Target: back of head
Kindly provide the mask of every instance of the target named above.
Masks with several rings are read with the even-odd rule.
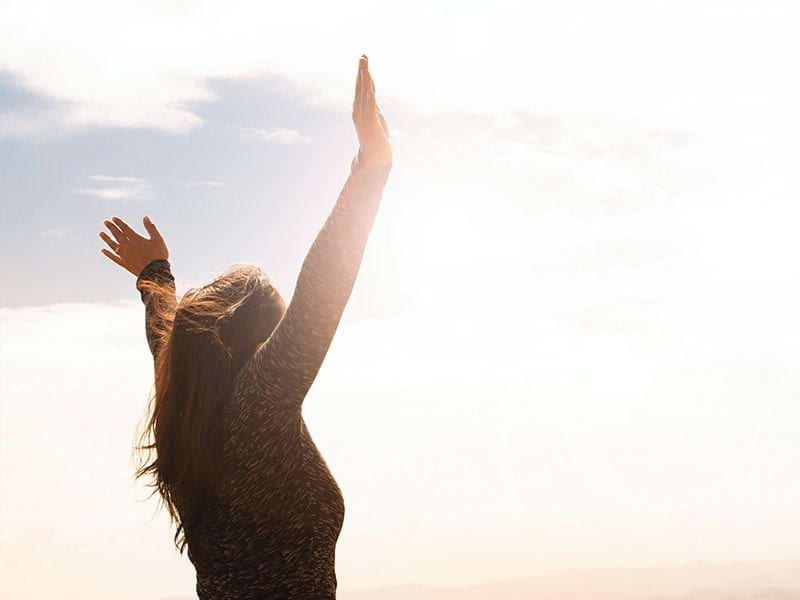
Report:
[[[149,464],[138,468],[136,478],[149,473],[155,481],[152,485],[160,494],[178,528],[174,539],[181,552],[187,544],[193,522],[200,517],[213,493],[219,478],[218,462],[222,454],[222,410],[231,400],[236,376],[258,346],[269,337],[287,309],[283,299],[266,274],[256,265],[241,263],[231,267],[204,287],[189,289],[178,303],[173,315],[163,315],[161,321],[170,323],[161,334],[164,343],[156,361],[154,394],[151,400],[148,426],[142,435],[142,442],[152,439],[151,444],[139,446],[140,450],[156,450],[157,457]]]
[[[245,262],[232,266],[206,286],[188,290],[177,306],[170,343],[173,355],[183,355],[184,359],[177,358],[179,363],[185,360],[196,360],[198,368],[217,369],[225,365],[235,373],[249,358],[260,343],[267,339],[284,314],[286,307],[280,294],[260,267]]]

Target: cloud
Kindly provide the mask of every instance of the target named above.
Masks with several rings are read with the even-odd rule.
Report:
[[[183,182],[179,184],[185,187],[196,188],[212,188],[224,186],[223,182],[208,180],[210,181],[197,181]]]
[[[311,142],[311,138],[304,136],[298,131],[294,129],[284,128],[279,128],[272,131],[265,129],[246,127],[232,128],[236,135],[242,139],[259,141],[272,142],[289,145],[300,144],[307,144]]]
[[[106,185],[101,187],[83,188],[78,188],[72,191],[78,194],[92,196],[106,200],[138,199],[151,196],[155,188],[144,179],[133,177],[122,176],[92,175],[87,178],[93,182],[105,183]]]
[[[797,292],[770,297],[770,312],[761,315],[762,301],[742,303],[743,285],[706,299],[709,289],[698,290],[691,305],[674,304],[654,322],[652,345],[625,331],[610,331],[605,321],[630,313],[629,302],[606,314],[584,315],[596,325],[590,332],[550,319],[548,308],[592,304],[597,296],[568,285],[574,274],[559,279],[528,271],[516,272],[517,293],[506,299],[483,285],[482,274],[474,271],[459,282],[460,303],[440,302],[399,317],[344,321],[307,405],[310,427],[315,425],[356,505],[351,551],[342,556],[342,574],[354,587],[427,578],[442,585],[460,581],[471,559],[458,556],[457,548],[490,546],[474,576],[493,580],[505,573],[529,574],[531,566],[572,569],[613,551],[616,565],[706,558],[754,558],[791,556],[797,547],[786,526],[796,527],[800,488],[792,475],[799,458],[796,431]],[[4,434],[3,471],[10,487],[28,492],[10,496],[1,529],[14,552],[9,589],[29,590],[32,580],[43,598],[87,578],[108,550],[107,541],[133,531],[131,543],[101,571],[97,589],[118,583],[130,592],[120,599],[180,594],[176,567],[193,577],[190,563],[169,563],[163,525],[144,528],[154,504],[134,503],[126,463],[134,426],[140,418],[153,374],[143,331],[143,308],[137,297],[113,304],[61,304],[42,307],[0,308],[3,337]],[[134,589],[127,564],[144,548],[163,548],[146,557],[154,591]],[[31,575],[59,561],[42,554],[41,537],[54,556],[78,545],[86,551],[41,582]],[[360,277],[361,294],[384,283],[372,276],[388,265],[372,259]],[[403,556],[420,554],[417,538],[397,535],[412,522],[432,541],[417,560],[403,562]],[[433,492],[422,502],[392,492],[406,479]],[[379,561],[363,550],[389,535],[399,539]],[[639,262],[625,242],[608,248],[609,259]],[[41,513],[64,525],[48,530],[33,528]],[[64,443],[92,463],[62,460]],[[107,516],[104,527],[85,527],[98,510]],[[642,553],[642,535],[655,543]],[[378,448],[365,463],[364,448]],[[384,510],[390,494],[396,510]],[[121,392],[109,403],[109,388]],[[413,428],[415,444],[404,443]],[[763,340],[752,345],[756,328]]]
[[[276,92],[293,96],[307,105],[338,111],[350,110],[358,55],[365,51],[371,58],[379,100],[389,112],[394,106],[431,115],[453,113],[512,114],[515,110],[625,113],[693,126],[739,122],[736,108],[725,99],[744,98],[745,90],[761,113],[793,118],[799,86],[792,59],[799,47],[793,28],[798,15],[797,4],[787,1],[721,3],[678,0],[658,8],[633,0],[594,3],[575,0],[554,3],[507,0],[472,4],[459,14],[441,5],[418,2],[364,7],[354,2],[277,5],[242,0],[171,4],[126,0],[111,3],[95,0],[55,3],[42,0],[6,0],[0,10],[0,66],[26,89],[58,103],[59,111],[51,114],[61,128],[110,127],[152,128],[182,134],[204,124],[197,108],[218,98],[210,86],[215,79],[270,80]],[[761,90],[784,94],[787,102],[775,108],[768,97],[754,97]],[[442,45],[442,31],[447,31],[447,43]],[[682,44],[673,43],[678,31]],[[707,43],[713,31],[714,47]]]
[[[134,186],[111,188],[79,188],[75,190],[75,193],[97,197],[103,199],[112,200],[138,198],[146,195],[147,186]]]
[[[41,235],[47,237],[51,237],[59,239],[66,239],[78,237],[67,228],[51,228],[41,232]]]
[[[145,183],[146,180],[139,178],[134,177],[118,176],[96,175],[92,175],[88,178],[93,181],[97,181],[117,183]]]

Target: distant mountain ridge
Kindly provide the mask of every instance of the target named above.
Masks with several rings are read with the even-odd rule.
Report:
[[[710,563],[699,562],[682,565],[638,568],[617,568],[559,571],[543,575],[462,586],[439,587],[413,583],[404,585],[356,590],[338,590],[337,600],[800,600],[800,560]],[[160,598],[162,600],[196,600],[196,596],[183,595]]]
[[[336,600],[800,600],[800,560],[778,561],[710,563],[701,562],[684,565],[641,568],[619,568],[561,571],[537,576],[464,586],[440,587],[417,584],[358,590],[339,590]]]

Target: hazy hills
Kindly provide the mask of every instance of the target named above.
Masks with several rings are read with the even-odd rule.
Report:
[[[336,600],[800,600],[800,560],[712,563],[701,562],[675,566],[561,571],[538,576],[490,582],[466,586],[440,587],[416,584],[358,590],[339,590]],[[195,600],[195,596],[172,596],[160,600]]]
[[[437,587],[417,584],[392,587],[338,592],[337,600],[774,600],[800,600],[800,560],[794,561],[743,562],[715,564],[701,563],[667,567],[563,571],[534,577],[491,582],[477,585],[453,587]]]

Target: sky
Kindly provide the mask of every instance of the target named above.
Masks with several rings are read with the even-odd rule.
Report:
[[[131,446],[153,375],[134,278],[100,253],[102,220],[117,214],[142,232],[142,217],[149,214],[166,238],[179,292],[205,283],[234,262],[257,262],[290,298],[303,258],[341,190],[358,145],[350,116],[358,57],[366,52],[394,147],[394,163],[350,303],[322,370],[304,404],[303,417],[344,493],[348,513],[337,548],[337,576],[342,590],[410,583],[455,585],[576,568],[651,566],[696,561],[800,559],[800,483],[796,475],[800,413],[800,283],[796,157],[800,130],[797,3],[766,0],[356,3],[132,2],[0,0],[0,543],[3,589],[18,598],[45,598],[68,588],[86,598],[169,598],[193,592],[194,570],[186,557],[176,555],[166,517],[142,483],[132,483]]]

